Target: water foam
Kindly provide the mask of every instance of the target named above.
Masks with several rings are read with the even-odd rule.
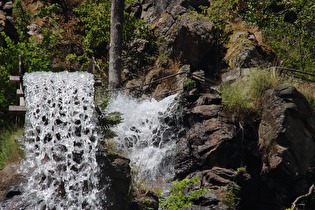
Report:
[[[22,167],[22,172],[28,181],[25,187],[23,195],[23,202],[27,202],[27,209],[98,209],[100,200],[97,175],[99,171],[95,156],[98,139],[95,129],[95,124],[93,120],[94,108],[94,82],[93,75],[85,72],[77,72],[73,73],[63,72],[59,73],[43,72],[37,72],[33,73],[25,73],[24,80],[27,112],[26,117],[26,125],[24,147],[26,158]]]
[[[118,145],[119,149],[124,150],[140,172],[140,175],[148,180],[153,181],[162,178],[167,181],[173,178],[174,172],[173,159],[176,141],[178,138],[178,134],[176,116],[175,110],[178,104],[176,95],[170,96],[160,101],[146,99],[140,102],[135,99],[130,98],[120,93],[115,99],[113,99],[108,108],[108,112],[118,112],[122,113],[123,123],[119,124],[115,129],[116,134],[118,135],[115,139]]]

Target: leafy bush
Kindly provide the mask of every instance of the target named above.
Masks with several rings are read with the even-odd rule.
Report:
[[[101,1],[86,0],[73,10],[78,14],[77,24],[82,26],[84,30],[83,39],[83,47],[84,51],[83,55],[77,55],[79,60],[83,56],[90,57],[86,55],[93,55],[99,59],[101,70],[103,74],[107,74],[108,60],[108,54],[110,39],[110,21],[111,1],[107,0]],[[143,19],[138,19],[126,12],[124,14],[123,39],[123,48],[125,57],[133,57],[122,64],[125,66],[131,62],[133,63],[137,61],[139,62],[144,60],[149,59],[149,55],[143,55],[149,53],[140,54],[137,49],[137,45],[133,45],[134,41],[138,39],[144,39],[149,40],[153,39],[152,31],[151,31],[146,27],[146,23]],[[130,4],[130,1],[126,1],[126,5]],[[154,45],[154,41],[149,43]],[[127,59],[123,59],[124,62]]]
[[[229,207],[230,210],[235,210],[236,208],[236,196],[234,191],[233,188],[228,189],[227,191],[220,194],[221,199],[221,203]]]
[[[16,43],[12,40],[3,32],[1,32],[1,36],[5,39],[6,47],[0,47],[0,123],[0,128],[6,127],[11,124],[14,117],[10,116],[8,112],[9,105],[16,104],[15,87],[9,84],[9,75],[19,75],[19,55],[22,55],[24,67],[26,72],[43,71],[50,71],[53,60],[53,53],[52,48],[57,42],[57,34],[53,34],[49,29],[43,29],[42,34],[44,38],[41,42],[35,37],[31,39],[28,38],[26,31],[32,17],[36,15],[31,15],[23,8],[21,0],[15,2],[14,13],[16,17],[16,27],[20,40]],[[40,13],[35,14],[40,16]]]
[[[175,210],[180,209],[187,208],[193,204],[193,199],[198,198],[204,194],[208,193],[210,189],[201,189],[189,191],[188,188],[197,183],[200,182],[200,178],[198,176],[190,179],[184,179],[181,181],[175,181],[171,183],[174,185],[174,188],[169,189],[171,193],[171,195],[170,196],[166,198],[162,197],[161,201],[160,206],[162,209]]]
[[[250,23],[256,24],[258,26],[263,29],[267,44],[273,47],[276,51],[279,57],[281,65],[288,67],[301,69],[307,71],[314,72],[315,54],[314,48],[315,46],[315,35],[314,37],[315,26],[314,22],[315,16],[315,10],[314,1],[310,0],[300,1],[289,1],[283,0],[279,1],[273,0],[261,2],[259,1],[252,0],[245,3],[247,3],[241,13],[244,20]]]
[[[188,79],[188,80],[184,82],[183,87],[185,90],[189,91],[195,88],[196,88],[196,81],[191,79]]]
[[[242,166],[238,168],[237,169],[237,174],[246,173],[247,171],[247,166]]]

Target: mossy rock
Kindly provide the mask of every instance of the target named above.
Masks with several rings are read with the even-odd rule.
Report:
[[[226,33],[229,33],[228,41],[225,45],[227,52],[224,58],[225,62],[229,65],[230,68],[244,68],[255,67],[260,66],[272,61],[275,57],[275,53],[273,52],[271,48],[258,42],[253,32],[252,32],[239,24],[229,23],[226,30]]]

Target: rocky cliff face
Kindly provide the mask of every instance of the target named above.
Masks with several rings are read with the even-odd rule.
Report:
[[[280,209],[289,208],[294,199],[303,194],[307,193],[314,180],[314,153],[315,133],[314,110],[307,101],[304,96],[291,86],[280,86],[274,89],[266,91],[263,98],[261,120],[253,122],[249,121],[242,126],[221,104],[221,97],[217,94],[206,93],[201,95],[200,88],[184,92],[182,98],[182,107],[184,111],[184,125],[188,134],[178,141],[175,160],[176,180],[198,176],[202,179],[199,188],[209,188],[216,189],[215,193],[209,193],[196,201],[191,209],[225,209],[229,208],[250,209]],[[220,63],[235,69],[225,75],[224,80],[233,81],[249,70],[244,68],[260,66],[273,61],[275,54],[269,47],[261,45],[252,32],[233,25],[229,43],[224,50],[224,46],[216,46],[215,37],[215,28],[213,24],[204,20],[191,17],[190,12],[198,9],[198,5],[207,5],[209,1],[191,1],[185,0],[169,1],[143,0],[137,2],[129,8],[131,13],[148,21],[156,36],[166,40],[164,44],[159,47],[160,52],[167,52],[170,57],[178,59],[180,66],[184,66],[187,71],[192,73],[201,71],[204,76],[213,80],[218,58]],[[314,202],[311,197],[302,201],[300,208],[314,209]],[[221,54],[216,56],[218,47]]]
[[[163,0],[138,0],[127,8],[129,13],[146,20],[149,27],[157,38],[158,50],[158,57],[154,66],[147,67],[148,71],[139,73],[135,72],[131,69],[124,69],[123,76],[127,88],[144,85],[143,84],[182,71],[181,67],[186,65],[185,70],[190,73],[195,72],[213,80],[220,82],[219,69],[224,67],[235,68],[246,68],[260,66],[274,60],[276,56],[271,49],[261,44],[256,38],[254,33],[243,27],[232,24],[228,26],[229,30],[229,42],[225,47],[217,41],[218,31],[213,23],[205,18],[198,17],[192,13],[200,10],[199,6],[205,6],[209,5],[209,1],[205,0],[192,1],[188,0],[177,0],[173,1]],[[161,86],[151,88],[147,87],[140,92],[159,99],[161,94],[165,96],[164,92],[179,90],[183,85]],[[171,83],[175,84],[183,78],[178,78],[174,81],[166,83]],[[129,77],[125,75],[135,75],[138,74],[138,77]],[[147,43],[143,39],[141,42]],[[135,94],[139,96],[139,91]]]
[[[281,209],[289,206],[299,195],[307,193],[309,188],[314,183],[314,145],[315,141],[314,122],[315,112],[301,93],[291,86],[280,86],[265,92],[264,96],[262,121],[241,127],[231,114],[223,109],[220,96],[211,94],[196,95],[192,92],[183,94],[184,107],[192,107],[187,109],[184,119],[187,130],[187,137],[180,140],[177,145],[176,159],[175,166],[177,179],[196,176],[202,177],[201,187],[216,189],[216,197],[212,195],[204,198],[202,202],[196,204],[202,206],[207,209],[223,203],[225,194],[232,191],[240,209]],[[315,206],[311,198],[304,205]]]

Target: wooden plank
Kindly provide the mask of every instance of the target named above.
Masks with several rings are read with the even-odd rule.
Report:
[[[24,106],[25,108],[25,101],[24,97],[20,97],[20,106]]]
[[[10,74],[10,81],[9,79],[10,83],[11,84],[15,84],[20,83],[20,76],[11,76]]]
[[[26,109],[25,106],[9,106],[9,112],[13,114],[24,114],[26,113]]]
[[[101,86],[102,84],[102,82],[100,78],[95,78],[94,86]]]
[[[17,97],[23,97],[24,95],[24,94],[23,90],[19,89],[17,89],[16,94]]]

